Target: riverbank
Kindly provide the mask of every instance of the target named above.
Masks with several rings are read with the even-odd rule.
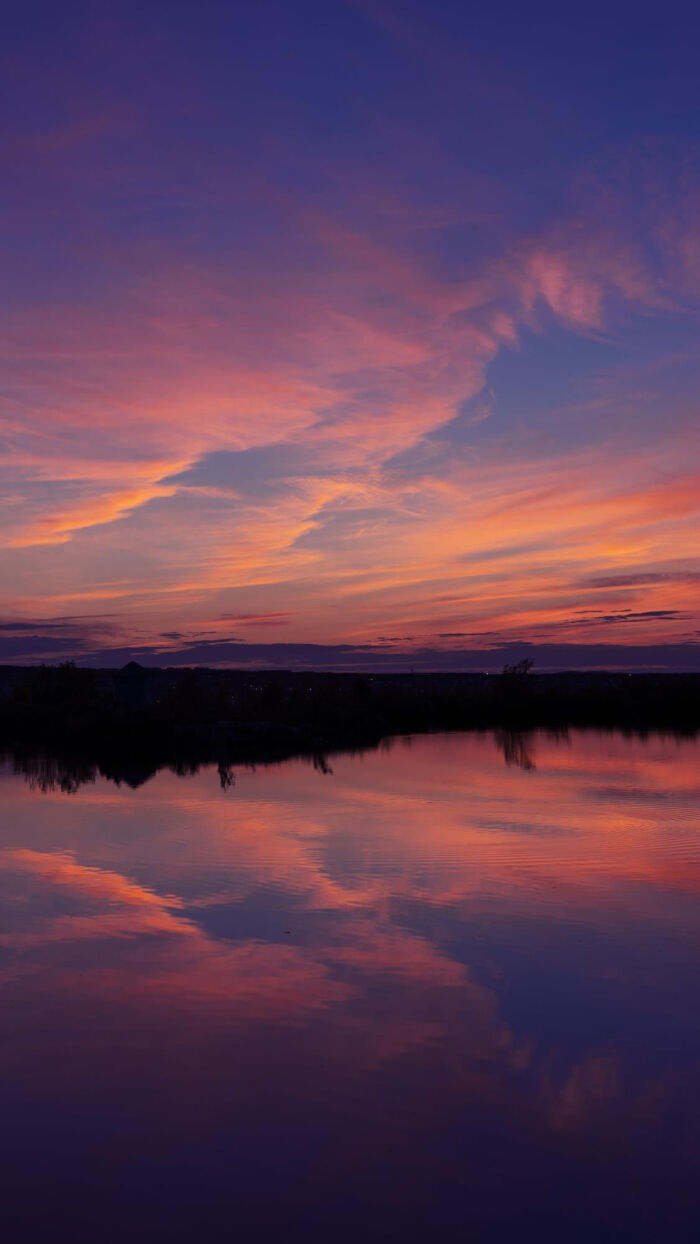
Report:
[[[321,757],[337,750],[372,748],[387,736],[452,730],[497,729],[516,732],[588,727],[646,733],[654,730],[691,735],[700,729],[700,675],[602,672],[539,674],[516,669],[502,674],[394,674],[366,675],[306,672],[193,669],[145,669],[133,663],[121,670],[92,670],[67,665],[52,667],[0,667],[0,748],[16,755],[58,757],[81,770],[95,768],[137,783],[163,765],[186,768],[215,762],[223,773],[236,764],[264,763],[299,755]]]

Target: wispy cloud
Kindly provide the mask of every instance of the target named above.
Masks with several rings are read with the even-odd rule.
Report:
[[[335,100],[338,141],[330,143],[319,108],[303,111],[294,90],[267,98],[241,61],[237,87],[249,101],[249,134],[222,128],[231,73],[197,83],[198,114],[173,135],[170,109],[181,104],[180,75],[196,73],[174,33],[162,99],[155,100],[143,48],[117,42],[130,66],[128,105],[119,73],[95,96],[94,83],[63,83],[52,123],[41,114],[44,86],[37,80],[36,117],[10,119],[11,225],[26,271],[9,264],[0,353],[3,367],[0,570],[5,611],[19,619],[116,607],[147,635],[189,634],[225,615],[233,627],[266,626],[273,640],[368,643],[385,633],[406,632],[432,643],[431,601],[453,595],[456,605],[434,620],[440,631],[559,637],[568,625],[595,643],[614,614],[622,642],[678,642],[698,617],[697,521],[700,474],[696,430],[699,178],[692,144],[619,134],[615,147],[563,156],[557,119],[526,62],[507,69],[495,44],[464,77],[467,43],[457,15],[411,16],[383,3],[353,7],[367,49],[392,50],[390,78],[402,108],[379,86]],[[585,625],[566,621],[603,592],[609,599]],[[346,45],[340,40],[331,54],[345,65]]]

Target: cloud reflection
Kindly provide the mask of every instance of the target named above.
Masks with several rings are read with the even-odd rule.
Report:
[[[292,1177],[311,1196],[295,1157],[277,1152],[278,1136],[293,1126],[295,1155],[336,1179],[349,1161],[369,1197],[399,1196],[400,1174],[422,1153],[413,1196],[454,1196],[463,1187],[460,1161],[485,1180],[476,1138],[507,1132],[507,1145],[578,1161],[593,1148],[617,1169],[622,1154],[643,1149],[698,1071],[691,1048],[694,1020],[679,999],[693,973],[699,872],[692,810],[697,796],[697,742],[575,733],[567,737],[532,735],[522,745],[487,735],[426,737],[358,757],[336,756],[330,774],[296,761],[255,773],[241,769],[235,787],[222,791],[214,769],[183,779],[164,771],[134,793],[99,779],[73,796],[51,788],[42,796],[11,775],[2,778],[8,817],[0,870],[4,917],[1,941],[6,1073],[37,1102],[58,1101],[62,1110],[97,1111],[110,1128],[126,1104],[140,1138],[150,1137],[149,1168],[161,1170],[195,1145],[213,1160],[247,1137],[239,1162],[273,1164],[287,1205]],[[665,1037],[636,1047],[630,1035],[653,1015],[665,1015],[671,1042],[682,1011],[689,1042],[669,1073]],[[382,1193],[369,1177],[381,1154]],[[667,972],[667,946],[675,947],[676,970]]]

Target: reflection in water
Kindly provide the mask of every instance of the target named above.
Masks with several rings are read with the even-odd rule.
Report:
[[[135,792],[82,768],[24,759],[2,781],[4,815],[0,851],[2,1050],[0,1101],[13,1130],[2,1176],[15,1239],[54,1237],[57,1225],[77,1240],[302,1239],[306,1240],[466,1238],[499,1242],[524,1233],[540,1240],[690,1241],[700,1225],[694,1180],[700,1140],[700,1016],[694,1001],[699,960],[698,742],[588,734],[420,737],[362,755],[292,762],[265,770],[203,769],[184,780],[166,768]]]
[[[107,762],[96,762],[72,751],[63,755],[39,750],[12,753],[4,762],[13,774],[23,776],[31,789],[47,793],[57,789],[65,793],[76,793],[81,786],[93,783],[100,777],[135,790],[149,781],[163,768],[180,777],[195,776],[201,769],[211,767],[210,759],[201,760],[194,756],[161,762],[130,756],[112,758]],[[216,765],[222,791],[230,789],[236,785],[234,765],[227,759],[220,759]],[[324,775],[332,775],[333,770],[327,755],[321,751],[298,757],[304,763],[311,764],[315,770]],[[387,752],[396,742],[392,737],[383,740],[377,751]],[[276,758],[261,762],[265,765],[284,763]],[[247,761],[244,767],[255,772],[256,763]],[[345,754],[363,754],[358,751]]]
[[[41,751],[15,751],[6,760],[13,774],[23,775],[31,788],[47,793],[52,789],[74,794],[83,785],[94,783],[99,776],[136,790],[163,769],[181,777],[193,776],[212,763],[210,758],[199,759],[196,754],[165,761],[132,756],[111,756],[108,761],[96,762],[74,752],[63,755]],[[499,728],[489,733],[502,753],[506,764],[529,770],[536,769],[535,752],[538,738],[563,744],[569,742],[570,730],[558,727],[540,731]],[[413,736],[387,736],[370,748],[346,749],[344,754],[360,756],[370,749],[382,755],[391,752],[397,744],[409,749],[413,743]],[[333,769],[327,755],[321,751],[296,757],[302,763],[312,764],[315,770],[324,775],[333,775]],[[236,785],[234,766],[229,759],[219,759],[216,766],[222,791],[230,789]],[[668,731],[664,738],[688,739],[687,733],[674,734]],[[277,765],[285,762],[271,756],[263,765]],[[248,760],[244,767],[254,772],[256,764]],[[635,737],[641,740],[647,737],[648,732],[641,732]]]
[[[228,790],[235,786],[235,773],[232,765],[225,762],[220,762],[217,767],[219,778],[220,787],[222,791]]]
[[[32,790],[37,790],[46,793],[53,790],[59,790],[65,793],[76,793],[81,786],[90,783],[94,783],[98,775],[97,767],[88,761],[74,757],[66,758],[40,752],[22,756],[13,757],[13,771],[24,776]]]
[[[535,769],[534,750],[534,732],[524,732],[502,729],[495,731],[496,742],[502,750],[506,765],[516,765],[522,769],[530,771]]]

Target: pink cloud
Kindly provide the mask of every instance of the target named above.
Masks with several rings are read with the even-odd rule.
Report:
[[[110,282],[91,304],[19,305],[8,318],[3,349],[11,389],[1,429],[7,446],[4,575],[12,608],[33,613],[112,601],[171,626],[218,610],[277,618],[280,591],[293,594],[294,638],[330,638],[375,633],[403,611],[403,593],[438,594],[461,582],[474,626],[487,622],[510,627],[547,620],[540,592],[568,599],[574,575],[659,562],[671,552],[691,556],[694,473],[670,462],[667,485],[655,484],[652,456],[643,463],[625,442],[569,453],[563,419],[540,436],[502,426],[498,397],[482,398],[490,367],[521,346],[523,332],[544,333],[543,308],[572,334],[605,337],[612,306],[646,314],[670,304],[661,274],[653,275],[633,237],[625,238],[620,203],[608,196],[590,220],[573,216],[505,246],[458,279],[431,262],[428,248],[411,246],[411,228],[427,239],[440,222],[416,205],[391,232],[390,196],[371,214],[353,220],[354,201],[333,213],[260,188],[287,217],[303,256],[228,257],[222,266],[121,242],[110,259]],[[210,454],[289,443],[305,455],[310,469],[257,501],[239,491],[170,481]],[[463,440],[451,455],[411,479],[388,476],[383,464],[430,441],[473,402],[463,424],[477,430],[486,419],[490,439]],[[476,552],[486,558],[492,585],[485,592],[463,559]],[[537,554],[488,559],[493,551],[529,542],[547,545]],[[616,492],[604,459],[623,454],[626,466]],[[693,244],[689,222],[666,229]],[[359,186],[356,201],[363,204],[372,187]],[[491,603],[499,576],[501,607]],[[351,536],[352,515],[364,513]]]

